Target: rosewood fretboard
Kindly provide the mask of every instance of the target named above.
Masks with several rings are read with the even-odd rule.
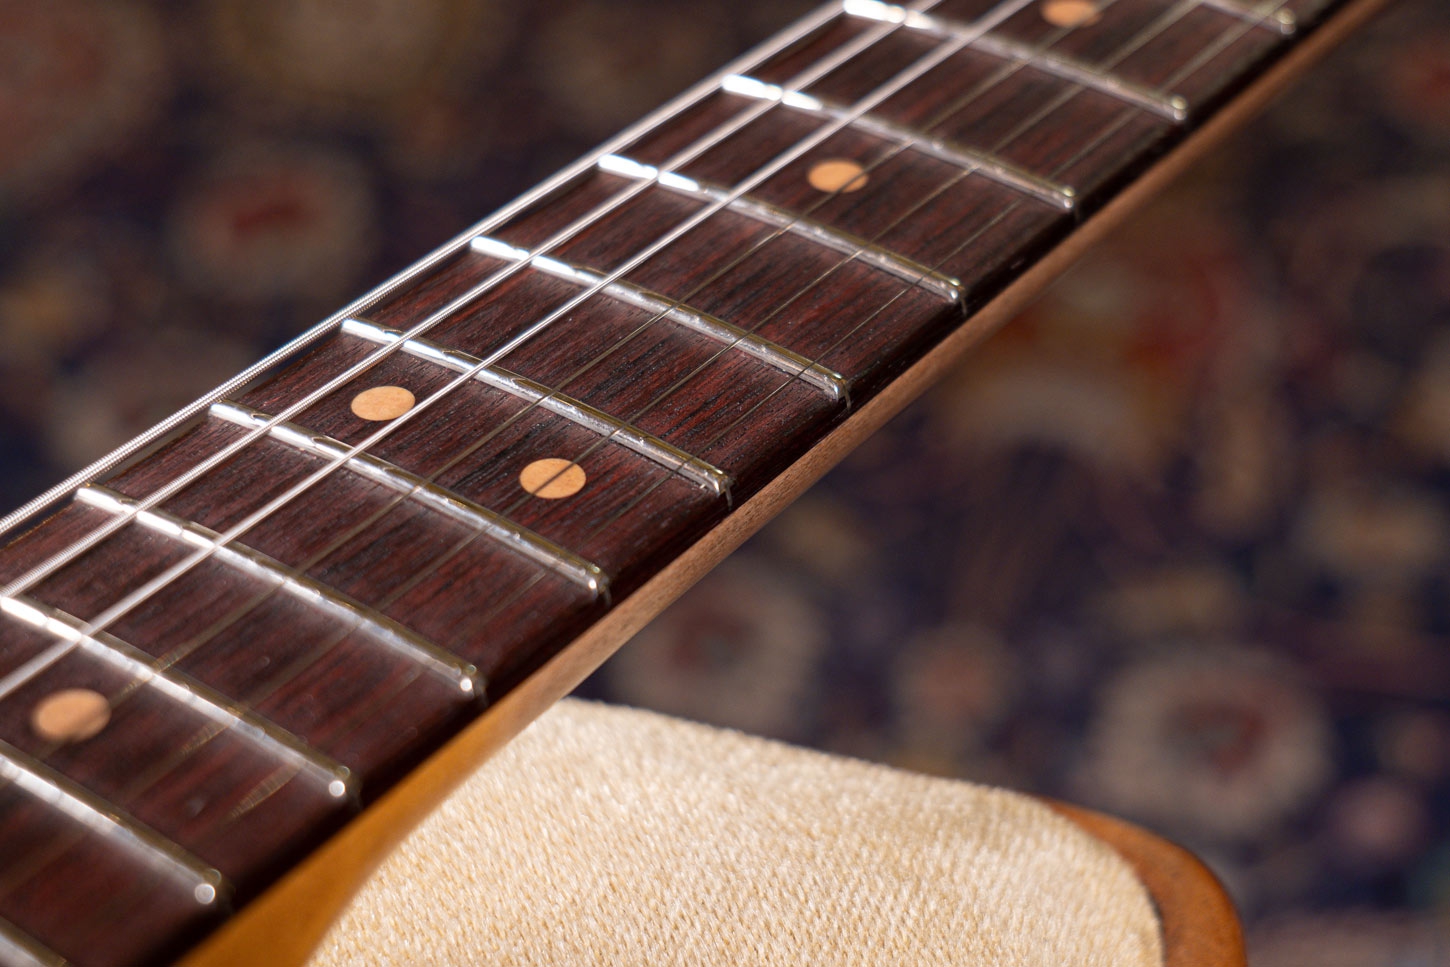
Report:
[[[132,964],[178,954],[260,890],[780,472],[1045,253],[1328,13],[1327,0],[948,0],[905,7],[851,0],[821,11],[316,330],[221,392],[10,519],[0,583],[0,963]]]

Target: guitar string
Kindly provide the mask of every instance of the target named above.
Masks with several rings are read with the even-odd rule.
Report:
[[[612,521],[617,519],[619,515],[617,513],[612,519],[611,517],[611,521],[607,521],[603,524],[601,524],[597,529],[596,527],[596,532],[603,530],[605,526]],[[1136,112],[1130,111],[1125,111],[1124,114],[1125,115],[1127,119],[1131,119],[1132,117],[1136,116]],[[732,427],[739,424],[743,418],[743,417],[748,415],[749,414],[744,414],[741,418],[737,418],[737,420],[732,423],[731,426]],[[726,430],[722,431],[722,433],[717,435],[715,439],[717,440],[727,432],[731,428],[727,426]],[[958,178],[953,179],[953,183],[957,180],[961,180],[959,179],[966,176],[965,175],[970,173],[970,171],[966,172],[965,172],[957,177]],[[849,338],[850,334],[847,335],[847,336],[838,341],[837,345],[841,344],[842,343],[848,338]],[[786,384],[787,386],[789,381],[786,383],[782,384],[781,388],[775,391],[770,395],[774,396],[774,392],[778,392],[782,389],[783,389]],[[970,244],[970,240],[967,240],[969,241],[962,244],[962,245],[958,247],[957,251],[964,247],[968,244]],[[766,401],[762,400],[761,403],[756,404],[756,407],[752,407],[752,411],[765,402]],[[1077,159],[1073,159],[1066,163],[1065,163],[1064,167],[1072,163]],[[902,295],[903,294],[912,290],[908,288],[902,291]],[[933,197],[937,194],[939,194],[942,189],[938,189],[938,191],[937,192],[933,192]],[[597,446],[602,445],[603,440],[600,443],[595,445],[595,447],[590,448],[592,449],[597,448]],[[887,159],[882,159],[883,160],[876,163],[878,164],[883,163]],[[933,124],[937,124],[941,123],[940,120],[936,120],[938,121],[933,122]],[[666,393],[671,392],[674,388],[678,388],[676,387],[672,387],[671,390],[667,390]],[[951,256],[947,256],[949,257],[942,262],[949,261],[949,260]],[[656,486],[660,486],[663,482],[662,480],[660,483],[655,485]],[[889,231],[890,227],[889,225],[888,228],[882,231]],[[1016,204],[1020,204],[1020,202],[1016,203],[1014,203],[1014,208]],[[894,153],[900,153],[898,152],[893,152],[892,156],[894,156]],[[877,313],[873,313],[873,317],[877,314]],[[859,324],[856,328],[858,329],[860,328]],[[1109,64],[1107,65],[1102,65],[1105,66],[1112,66]],[[1081,87],[1079,86],[1078,90],[1081,90]],[[1227,46],[1226,42],[1223,46]],[[706,364],[702,364],[702,368]],[[854,258],[855,256],[854,255],[850,258]],[[850,262],[850,259],[845,260]],[[862,322],[868,321],[870,320],[865,320]],[[878,313],[881,311],[882,310],[878,310]],[[1190,71],[1186,73],[1191,73],[1191,71]],[[917,206],[913,206],[915,207],[919,207],[919,205]],[[951,254],[955,254],[955,250],[954,252]],[[796,297],[792,297],[792,301],[794,298]],[[891,300],[894,302],[895,300],[896,299]],[[800,371],[804,373],[804,370]],[[676,474],[679,471],[675,471]],[[653,487],[649,488],[653,490]],[[1205,60],[1209,58],[1204,58]],[[860,254],[859,252],[855,254]],[[852,332],[856,331],[854,330],[854,328]],[[900,219],[898,219],[899,223]],[[894,222],[893,225],[895,224]],[[924,275],[923,278],[925,277]],[[814,284],[816,283],[811,283]]]
[[[293,404],[144,499],[87,535],[0,588],[0,598],[17,595],[91,548],[142,513],[189,484],[247,446],[266,436],[271,429],[401,349],[401,342],[379,348],[301,400]],[[646,178],[617,193],[554,234],[524,259],[492,275],[418,323],[406,335],[410,338],[422,335],[436,323],[462,309],[561,244],[565,244],[594,223],[652,186],[658,178]],[[689,162],[771,109],[772,104],[762,102],[700,137],[668,160],[667,165],[675,166]],[[889,24],[868,32],[793,79],[791,84],[810,83],[903,27],[899,24]],[[923,12],[935,6],[941,0],[918,0],[910,9]],[[681,105],[676,111],[657,120],[656,127],[676,117],[690,105]],[[836,4],[830,4],[822,12],[838,10]]]

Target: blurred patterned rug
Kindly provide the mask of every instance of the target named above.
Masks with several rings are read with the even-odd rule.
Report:
[[[1405,0],[1179,187],[1118,233],[939,388],[902,416],[645,632],[584,687],[588,693],[851,754],[1082,801],[1142,822],[1199,850],[1225,878],[1250,923],[1257,965],[1450,965],[1450,472],[1450,7],[1437,0]],[[451,235],[785,21],[800,5],[754,0],[560,0],[522,5],[483,0],[0,1],[0,502],[9,509],[171,411]]]

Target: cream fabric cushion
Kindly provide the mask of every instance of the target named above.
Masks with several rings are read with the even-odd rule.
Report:
[[[1030,798],[997,789],[911,774],[628,709],[567,700],[554,708],[467,781],[384,865],[328,937],[312,964],[505,965],[1041,965],[1045,967],[1161,967],[1161,934],[1149,897],[1125,863],[1111,850]]]

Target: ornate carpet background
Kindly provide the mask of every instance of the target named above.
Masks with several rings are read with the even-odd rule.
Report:
[[[1255,965],[1425,965],[1449,962],[1450,829],[1450,66],[1450,8],[1437,0],[1406,0],[1075,271],[942,386],[889,427],[636,640],[584,688],[590,693],[847,753],[1083,801],[1143,822],[1198,849],[1226,879],[1250,923]],[[754,0],[564,0],[514,5],[488,0],[211,0],[199,3],[0,0],[0,504],[9,509],[171,411],[451,235],[785,21],[801,5]]]

